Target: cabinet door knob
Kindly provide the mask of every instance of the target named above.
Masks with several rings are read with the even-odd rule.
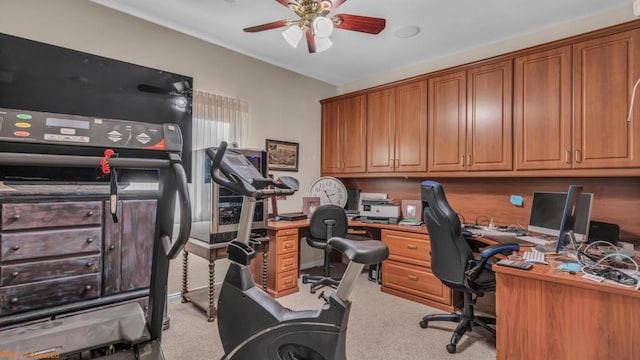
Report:
[[[10,303],[13,304],[14,304],[18,303],[19,299],[20,298],[14,297],[10,299]]]
[[[110,250],[114,250],[116,247],[116,245],[115,244],[111,244],[109,247]]]
[[[91,238],[87,238],[86,241],[87,243],[91,243],[95,240],[94,239],[90,237]]]
[[[14,245],[12,248],[12,250],[16,251],[20,249],[20,245]]]
[[[11,273],[12,277],[17,277],[19,274],[19,272],[17,271],[15,271]]]
[[[88,211],[86,215],[89,217],[93,216],[94,214],[94,212],[92,211]]]
[[[21,218],[20,214],[14,214],[12,217],[13,220],[19,220]]]
[[[90,261],[86,263],[86,267],[92,267],[93,265],[94,264]]]
[[[83,288],[87,291],[89,291],[93,288],[92,287],[91,285],[87,285]]]

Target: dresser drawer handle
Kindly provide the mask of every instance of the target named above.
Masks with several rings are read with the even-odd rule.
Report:
[[[418,277],[414,275],[408,275],[407,277],[409,280],[416,281],[418,280]]]
[[[20,245],[14,245],[12,248],[12,250],[17,251],[20,249]]]
[[[91,243],[95,240],[94,239],[90,237],[91,238],[87,238],[86,241],[87,243]]]
[[[19,299],[20,298],[14,297],[10,299],[10,303],[13,304],[14,304],[18,303]]]
[[[92,286],[91,285],[87,285],[83,288],[87,291],[88,291],[92,290]]]
[[[285,248],[283,249],[289,249],[294,247],[294,244],[292,243],[285,243],[283,247]]]
[[[21,215],[19,214],[14,214],[12,217],[13,220],[19,220],[21,217]]]
[[[17,277],[19,274],[19,272],[17,271],[15,271],[11,273],[12,277]]]
[[[418,246],[414,244],[407,244],[407,248],[413,250],[419,249],[418,248]]]
[[[287,279],[289,280],[285,280],[285,284],[286,284],[288,285],[293,283],[293,280],[291,279]]]
[[[116,245],[115,244],[111,244],[109,247],[110,250],[114,250],[116,247]]]
[[[90,267],[89,268],[93,266],[93,263],[90,261],[86,263],[86,267]]]
[[[89,217],[90,217],[94,215],[94,212],[93,211],[89,211],[85,214]]]

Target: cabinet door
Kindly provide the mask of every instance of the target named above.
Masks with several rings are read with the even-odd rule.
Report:
[[[637,143],[640,139],[640,109],[637,98],[633,108],[633,117],[629,123],[627,119],[633,85],[640,75],[640,29],[630,31],[587,41],[574,45],[574,144],[575,148],[574,159],[576,168],[619,167],[640,166],[640,147]]]
[[[428,106],[428,149],[429,171],[461,171],[465,169],[466,99],[466,73],[464,71],[428,79],[428,93],[429,97]]]
[[[343,173],[364,173],[366,170],[366,138],[366,95],[362,95],[351,98],[345,99],[342,117],[341,115],[342,129],[342,165],[341,169]]]
[[[149,287],[150,281],[153,250],[156,216],[156,200],[126,200],[122,202],[121,225],[121,291],[125,291]]]
[[[571,167],[572,150],[571,145],[572,121],[572,108],[571,104],[572,88],[572,78],[571,45],[560,48],[517,58],[514,63],[514,110],[516,169],[563,169]]]
[[[395,165],[395,136],[394,101],[395,89],[388,89],[367,94],[367,172],[393,172]]]
[[[469,156],[467,170],[477,171],[488,170],[512,170],[512,61],[508,60],[493,64],[489,64],[468,70],[467,77],[467,152]]]
[[[114,223],[113,219],[110,212],[110,201],[104,201],[104,243],[103,252],[104,256],[103,261],[103,295],[108,295],[120,292],[121,276],[121,223]],[[117,213],[122,215],[122,203],[121,200],[118,205]]]
[[[413,84],[404,85],[395,89],[395,144],[396,164],[395,171],[418,172],[427,172],[427,134],[426,111],[427,94],[425,81],[421,81]]]
[[[340,172],[341,150],[341,141],[340,137],[342,133],[340,121],[342,101],[338,100],[322,104],[321,147],[321,171],[323,174],[330,173],[336,173]]]

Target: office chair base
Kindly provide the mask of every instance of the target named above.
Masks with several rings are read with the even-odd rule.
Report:
[[[492,317],[480,316],[467,317],[462,314],[452,314],[434,314],[425,316],[419,324],[421,328],[427,328],[430,321],[449,321],[459,323],[453,333],[449,343],[446,346],[447,351],[452,354],[456,352],[457,345],[463,335],[468,331],[472,331],[474,326],[478,326],[483,328],[493,335],[495,338],[496,334],[496,330],[488,325],[496,325],[496,319]]]
[[[302,279],[303,284],[306,284],[310,282],[312,283],[310,291],[314,295],[317,289],[325,286],[329,286],[336,289],[340,282],[340,278],[335,278],[319,276],[312,276],[304,275]]]

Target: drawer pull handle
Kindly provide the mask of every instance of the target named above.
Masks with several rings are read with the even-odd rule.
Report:
[[[13,220],[19,220],[21,218],[20,214],[14,214],[12,217]]]
[[[418,249],[418,246],[413,244],[408,244],[407,247],[409,249],[414,250]]]
[[[13,304],[14,304],[18,303],[19,299],[20,298],[14,297],[10,299],[10,303]]]
[[[12,248],[12,250],[17,251],[20,249],[20,245],[14,245]]]
[[[289,279],[285,281],[285,284],[292,284],[293,282],[293,280],[291,279]]]
[[[19,273],[18,271],[14,271],[14,273],[13,271],[11,275],[14,277],[16,277],[20,274]]]
[[[86,267],[92,267],[93,265],[94,264],[90,261],[86,263]]]
[[[83,288],[87,291],[89,291],[93,288],[92,287],[91,285],[87,285]]]
[[[91,243],[95,240],[92,238],[87,238],[86,241],[87,243]]]
[[[418,277],[414,275],[409,275],[407,276],[409,280],[417,281],[418,279]]]
[[[111,244],[109,247],[110,250],[114,250],[116,247],[116,245],[115,244]]]
[[[94,214],[94,212],[92,211],[88,211],[86,215],[89,217],[93,216]]]
[[[284,243],[284,248],[287,249],[293,248],[294,245],[291,243],[286,243],[285,245]]]

